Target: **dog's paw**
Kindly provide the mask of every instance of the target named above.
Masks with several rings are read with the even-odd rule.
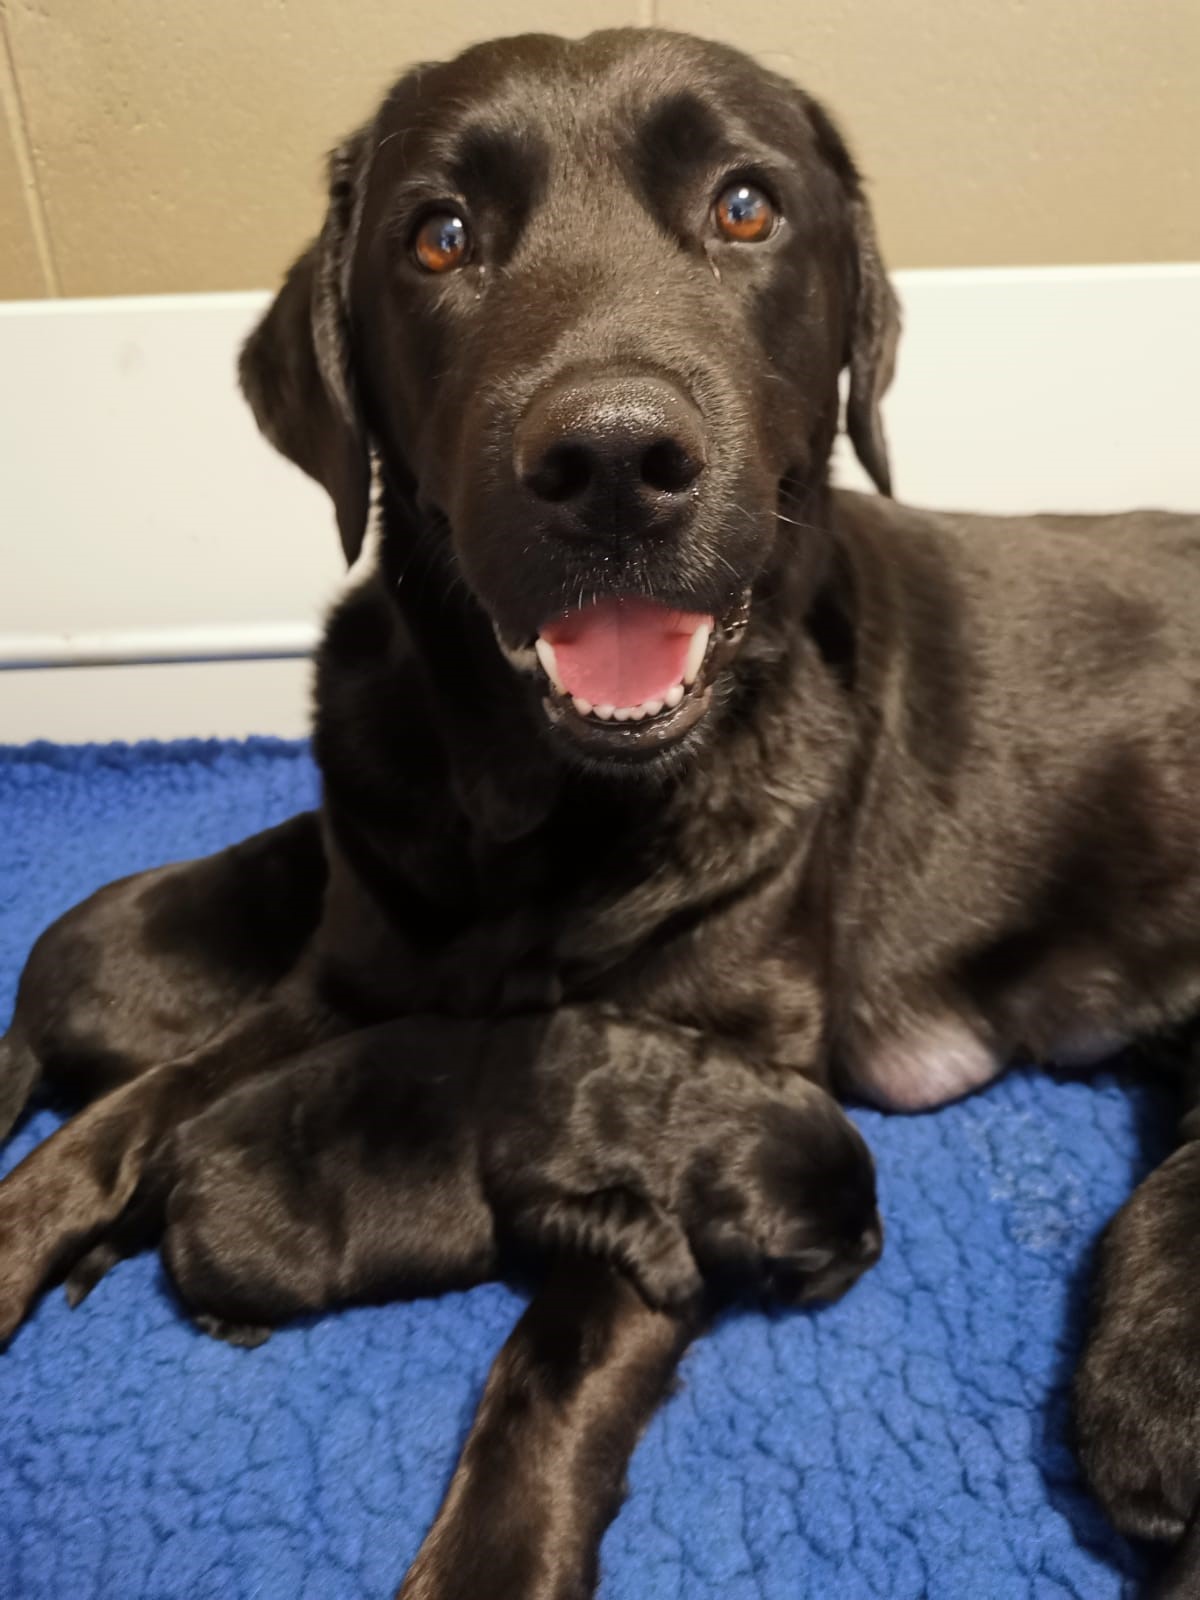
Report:
[[[235,1323],[207,1313],[193,1313],[192,1320],[197,1329],[208,1336],[237,1347],[249,1349],[256,1348],[266,1342],[274,1330],[269,1327]]]
[[[1075,1384],[1077,1442],[1086,1477],[1115,1525],[1125,1534],[1154,1539],[1180,1539],[1200,1500],[1200,1145],[1183,1147],[1142,1185],[1112,1223],[1101,1243],[1093,1324]]]
[[[122,1250],[111,1240],[101,1240],[86,1253],[68,1272],[64,1281],[65,1297],[71,1309],[77,1309],[97,1285],[124,1257]]]

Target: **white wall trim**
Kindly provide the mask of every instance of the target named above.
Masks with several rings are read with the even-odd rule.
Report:
[[[943,287],[963,283],[974,286],[996,283],[1006,286],[1035,284],[1053,287],[1065,282],[1125,283],[1132,279],[1144,284],[1157,280],[1194,280],[1200,268],[1200,262],[1132,262],[902,269],[891,274],[900,290],[928,284]],[[196,292],[0,301],[0,321],[9,318],[88,316],[98,310],[109,311],[191,312],[235,308],[245,311],[249,325],[270,301],[269,290]]]
[[[269,296],[243,293],[0,303],[0,741],[303,732],[307,726],[311,651],[321,614],[345,577],[325,495],[260,440],[233,379],[237,349]],[[897,493],[913,503],[998,511],[1044,509],[1107,510],[1143,503],[1189,510],[1200,507],[1200,263],[926,270],[896,274],[907,326],[887,415]],[[834,470],[839,481],[862,484],[861,474],[843,447]]]
[[[0,671],[107,666],[308,658],[319,639],[317,623],[297,621],[284,623],[249,623],[238,626],[180,626],[169,629],[129,629],[55,634],[17,633],[0,636]]]

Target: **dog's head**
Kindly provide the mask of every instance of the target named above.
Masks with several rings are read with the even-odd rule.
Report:
[[[838,421],[840,371],[849,368],[848,431],[867,470],[886,493],[889,473],[877,406],[890,378],[899,321],[856,170],[832,122],[811,98],[734,50],[679,35],[631,29],[570,42],[541,35],[495,41],[402,78],[371,121],[332,155],[329,209],[320,238],[298,262],[243,354],[242,383],[267,437],[331,492],[347,558],[357,556],[369,516],[373,451],[388,495],[387,543],[438,542],[447,583],[463,577],[514,670],[535,674],[545,714],[569,745],[600,761],[631,761],[687,747],[751,614],[755,585],[775,559],[804,560],[804,532],[782,518],[822,482]],[[384,570],[400,575],[405,553],[394,548]]]
[[[806,1082],[792,1081],[773,1093],[758,1088],[733,1116],[719,1117],[720,1136],[694,1154],[684,1183],[682,1203],[691,1247],[706,1279],[736,1291],[757,1291],[791,1304],[836,1300],[880,1257],[883,1233],[877,1207],[874,1163],[863,1137],[829,1095]]]

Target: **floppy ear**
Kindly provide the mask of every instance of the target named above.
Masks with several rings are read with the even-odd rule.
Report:
[[[874,224],[867,202],[860,192],[850,201],[855,252],[856,291],[848,360],[850,379],[846,416],[847,431],[858,459],[882,495],[891,495],[891,475],[880,404],[892,381],[901,326],[900,307],[880,254]]]
[[[282,453],[325,487],[333,501],[346,562],[354,562],[363,543],[370,496],[370,475],[368,446],[355,392],[347,331],[346,286],[358,225],[370,143],[370,128],[363,128],[330,156],[328,209],[322,231],[312,246],[295,262],[270,308],[244,344],[239,363],[240,384],[263,434]]]
[[[838,177],[848,202],[851,228],[853,298],[845,361],[851,375],[846,415],[847,430],[858,459],[880,492],[891,496],[891,476],[880,405],[893,377],[901,323],[899,303],[891,285],[879,249],[873,218],[863,190],[863,182],[843,137],[824,107],[807,95],[804,102],[820,154]]]

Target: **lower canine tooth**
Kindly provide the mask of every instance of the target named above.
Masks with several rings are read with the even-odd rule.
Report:
[[[593,714],[602,720],[609,720],[613,718],[615,708],[610,704],[602,704],[593,707]]]
[[[711,630],[707,624],[701,624],[695,631],[692,637],[685,662],[683,677],[684,684],[690,686],[695,682],[701,668],[708,646]]]
[[[572,701],[575,711],[582,716],[587,716],[593,711],[593,707],[591,703],[585,699],[577,696],[573,696]]]
[[[681,701],[684,695],[684,687],[682,682],[673,686],[667,693],[665,697],[665,703],[667,707],[672,708],[676,707]]]
[[[559,677],[554,649],[547,641],[539,637],[535,642],[535,651],[544,671],[554,687],[560,694],[564,692],[562,683]]]

